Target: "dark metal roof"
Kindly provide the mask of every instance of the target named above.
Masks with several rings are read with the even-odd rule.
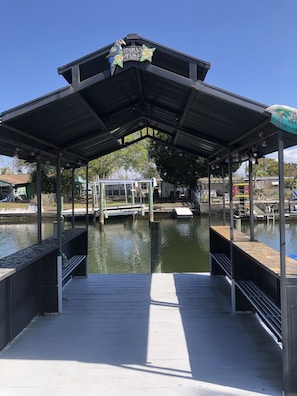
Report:
[[[0,137],[0,154],[11,156],[16,154],[21,158],[34,162],[37,155],[45,162],[55,163],[58,154],[64,165],[68,163],[72,166],[78,166],[100,156],[125,147],[126,143],[125,138],[133,132],[141,130],[139,138],[149,137],[154,139],[156,131],[162,132],[168,138],[166,143],[213,161],[219,158],[225,158],[230,150],[235,155],[257,150],[259,157],[277,150],[277,128],[270,123],[270,115],[265,110],[267,106],[207,84],[203,81],[210,66],[209,63],[172,50],[140,37],[133,33],[124,38],[127,48],[144,45],[155,50],[151,62],[127,61],[111,75],[107,56],[112,44],[100,50],[58,69],[59,73],[66,79],[69,85],[47,95],[3,113],[1,118]],[[284,132],[285,148],[297,144],[297,136]]]

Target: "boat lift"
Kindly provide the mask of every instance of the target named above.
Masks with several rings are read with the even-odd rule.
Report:
[[[129,180],[125,179],[100,179],[98,178],[96,182],[90,184],[92,191],[92,201],[93,213],[99,217],[100,225],[104,225],[104,220],[112,216],[119,216],[132,215],[133,217],[138,214],[143,216],[147,213],[149,213],[150,222],[154,220],[153,213],[153,190],[156,185],[156,178],[148,179]],[[123,189],[125,201],[125,204],[115,205],[107,205],[108,187],[112,187],[112,193],[116,186],[117,196],[123,196],[119,192]],[[145,204],[146,196],[148,206]]]

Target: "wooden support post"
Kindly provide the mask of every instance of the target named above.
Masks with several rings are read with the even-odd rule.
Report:
[[[150,181],[149,184],[149,221],[152,222],[154,221],[153,204],[153,181]]]
[[[162,265],[161,252],[161,226],[159,222],[151,222],[150,225],[151,247],[151,273],[162,272],[161,269]]]
[[[99,208],[100,214],[100,227],[103,227],[104,225],[104,184],[101,180],[100,185],[100,210]]]

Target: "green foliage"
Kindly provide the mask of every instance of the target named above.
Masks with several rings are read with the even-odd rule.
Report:
[[[297,163],[285,163],[284,166],[284,172],[285,176],[292,177],[296,180],[297,178]]]
[[[253,176],[255,180],[257,177],[274,176],[278,176],[279,172],[278,167],[278,161],[274,159],[268,158],[262,158],[258,160],[258,164],[253,165]],[[291,188],[295,188],[297,181],[297,163],[284,163],[284,177],[290,177],[291,179],[285,181],[286,187]],[[246,173],[248,173],[248,166],[246,169]]]
[[[98,158],[89,162],[89,181],[94,181],[98,177],[101,179],[109,177],[120,169],[124,169],[125,172],[131,171],[136,172],[146,178],[150,178],[157,175],[156,168],[150,160],[148,156],[148,150],[149,142],[144,140],[139,141],[133,144],[133,134],[130,138],[131,144],[129,144],[129,139],[126,140],[127,147],[107,155]],[[56,171],[55,167],[43,165],[41,171],[41,185],[42,193],[50,193],[56,191]],[[67,201],[71,196],[72,190],[72,171],[68,169],[61,169],[61,193]],[[85,180],[86,173],[85,168],[76,169],[76,177],[80,176]],[[36,184],[36,170],[31,171],[31,181]]]
[[[142,177],[146,179],[152,179],[153,177],[158,178],[160,177],[159,173],[156,166],[155,162],[149,159],[149,163],[148,161],[146,168],[142,171]]]
[[[57,191],[56,190],[56,181],[55,168],[47,166],[42,166],[41,171],[41,192],[45,194],[45,193],[49,193]],[[36,187],[37,179],[37,173],[36,169],[31,172],[31,181]]]
[[[89,162],[89,181],[94,181],[98,176],[100,179],[109,178],[113,174],[121,169],[122,169],[127,173],[128,171],[139,174],[143,177],[151,177],[156,176],[156,169],[148,157],[148,149],[149,143],[147,140],[143,140],[133,143],[133,134],[126,142],[128,143],[127,147],[107,155],[98,158]]]
[[[268,158],[260,158],[259,160],[258,158],[258,163],[253,165],[253,176],[255,177],[272,176],[277,176],[278,174],[278,163],[279,162],[274,159]],[[248,174],[248,167],[246,167],[245,172],[246,170],[246,174]]]
[[[153,141],[149,149],[149,156],[155,163],[161,178],[166,181],[172,184],[189,186],[195,189],[198,179],[207,175],[208,171],[207,161],[192,154],[181,151],[171,147],[156,143],[156,141]]]
[[[48,166],[44,164],[41,169],[41,193],[46,194],[56,192],[56,171],[55,167]],[[64,197],[65,201],[70,200],[72,195],[72,171],[69,169],[61,169],[61,195]],[[31,174],[31,182],[36,185],[37,172],[35,169]]]
[[[62,169],[61,174],[61,194],[64,198],[65,201],[67,201],[71,200],[72,194],[72,170],[70,169]]]
[[[294,178],[287,178],[289,179],[285,179],[284,182],[284,187],[287,188],[296,188],[296,179]]]
[[[0,169],[0,174],[4,175],[12,173],[9,167],[4,167]]]
[[[166,145],[159,144],[155,141],[153,141],[149,149],[149,154],[151,158],[155,163],[158,171],[161,177],[164,180],[174,185],[181,185],[188,186],[195,189],[198,179],[208,176],[208,162],[204,158],[196,156],[190,153],[188,153]],[[221,177],[222,175],[222,169],[220,165],[217,165],[211,171],[211,175]],[[228,175],[228,164],[226,163],[223,168],[224,175]],[[238,163],[233,165],[233,172],[235,172],[242,164]]]
[[[143,140],[136,143],[132,143],[118,152],[119,158],[118,162],[121,168],[125,169],[125,172],[132,171],[141,174],[146,170],[148,162],[148,140]]]
[[[101,179],[110,177],[112,173],[118,170],[120,166],[118,162],[118,156],[117,152],[115,152],[98,158],[89,162],[89,181],[92,181],[96,179],[96,176],[100,178]],[[79,172],[82,176],[83,177],[85,177],[85,170],[81,169]]]

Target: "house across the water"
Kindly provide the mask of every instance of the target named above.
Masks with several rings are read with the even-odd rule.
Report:
[[[0,174],[0,200],[5,202],[6,201],[10,201],[25,200],[29,199],[34,196],[34,186],[31,182],[31,178],[30,174]]]

